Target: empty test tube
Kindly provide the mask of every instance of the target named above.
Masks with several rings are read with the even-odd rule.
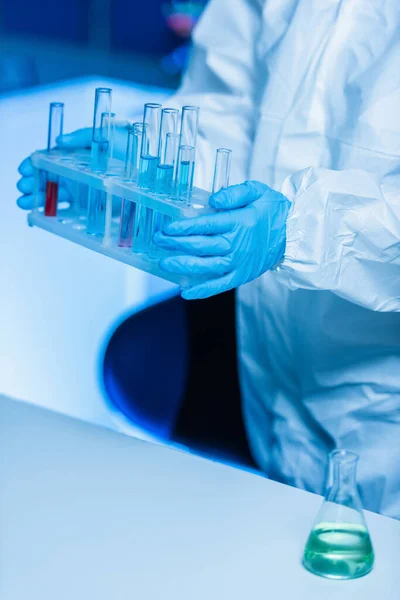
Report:
[[[214,173],[212,193],[216,193],[220,190],[229,186],[229,181],[232,151],[224,148],[217,149],[216,156]]]
[[[196,144],[198,131],[199,115],[199,107],[195,106],[184,106],[182,109],[181,126],[180,137],[181,135],[180,146],[193,146],[193,148],[196,148]]]
[[[50,104],[48,130],[48,135],[47,150],[49,153],[56,144],[56,138],[63,133],[64,104],[59,102],[54,102]],[[59,187],[58,177],[48,172],[46,184],[46,195],[44,212],[45,216],[57,216],[58,191]]]
[[[179,200],[184,202],[189,206],[191,202],[191,196],[192,192],[194,161],[195,150],[193,146],[180,146],[179,153],[179,157],[177,171],[177,197]]]
[[[193,106],[184,106],[182,112],[180,138],[180,144],[178,156],[178,170],[179,171],[181,164],[187,162],[181,157],[182,148],[185,148],[185,155],[187,158],[188,152],[188,148],[193,148],[193,153],[191,171],[191,178],[189,182],[189,186],[185,183],[183,187],[184,191],[184,197],[182,197],[181,190],[181,180],[178,172],[177,185],[177,192],[176,196],[178,200],[183,200],[189,204],[192,193],[194,175],[196,146],[198,130],[199,114],[199,107]]]
[[[92,171],[101,173],[106,171],[108,166],[109,152],[114,142],[110,138],[112,132],[111,125],[112,121],[111,114],[112,89],[108,88],[97,88],[95,94],[95,99],[92,140],[91,167]],[[91,187],[89,189],[88,210],[87,233],[91,235],[103,235],[104,233],[106,212],[107,196],[105,192]],[[109,115],[108,119],[105,115]]]
[[[110,132],[109,121],[104,118],[104,114],[111,114],[112,90],[109,88],[97,88],[95,92],[95,98],[92,139],[91,169],[96,172],[103,172],[107,171],[109,150],[109,134]]]
[[[140,158],[141,147],[142,141],[143,123],[134,123],[131,129],[128,130],[128,138],[125,165],[125,178],[129,181],[133,181],[137,180]],[[121,247],[130,247],[132,243],[133,228],[137,204],[127,199],[122,199],[120,223],[120,229],[118,245]]]
[[[150,103],[145,105],[144,110],[142,141],[138,180],[138,186],[149,192],[154,192],[156,178],[157,168],[159,161],[160,139],[161,111],[162,105]],[[138,205],[136,211],[134,227],[132,248],[134,252],[146,253],[149,249],[151,240],[153,211],[142,205]]]

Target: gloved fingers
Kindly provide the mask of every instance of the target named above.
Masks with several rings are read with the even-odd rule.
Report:
[[[34,182],[34,177],[32,176],[23,176],[17,183],[17,189],[23,194],[30,194],[33,192],[35,183]]]
[[[38,201],[33,194],[27,194],[22,196],[17,199],[17,206],[24,210],[31,210],[36,205],[40,206],[44,205],[45,194],[41,191],[38,195]]]
[[[77,148],[85,148],[90,149],[92,140],[92,128],[84,128],[75,131],[69,134],[65,134],[57,137],[56,142],[59,147],[62,148],[72,149]]]
[[[161,269],[167,272],[191,276],[200,276],[215,277],[227,274],[232,270],[232,262],[230,257],[204,257],[182,256],[177,256],[175,257],[168,257],[160,260],[159,265]]]
[[[183,290],[181,294],[182,298],[189,300],[204,299],[232,289],[236,287],[235,280],[235,271],[213,280],[200,284],[194,286],[188,289]]]
[[[232,213],[217,213],[215,214],[175,221],[167,225],[164,229],[164,234],[168,236],[204,235],[213,235],[230,233],[236,224],[236,219]]]
[[[27,210],[31,210],[35,207],[39,206],[43,206],[45,203],[45,192],[41,191],[37,196],[33,194],[26,194],[22,196],[17,199],[17,206],[22,209]],[[64,187],[60,187],[58,195],[58,202],[71,202],[71,196],[68,190]]]
[[[196,235],[176,237],[165,235],[158,231],[154,237],[154,241],[158,246],[167,250],[176,251],[185,254],[200,256],[219,256],[228,254],[231,250],[231,242],[228,237],[220,235],[214,235],[204,236]]]
[[[270,189],[266,184],[258,181],[245,181],[243,184],[235,185],[223,189],[211,196],[209,202],[211,206],[219,210],[229,210],[244,207],[262,197],[266,191]]]
[[[22,176],[27,177],[32,176],[34,171],[32,163],[30,157],[26,157],[21,163],[18,168],[18,171]]]

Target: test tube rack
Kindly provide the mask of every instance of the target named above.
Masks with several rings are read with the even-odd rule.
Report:
[[[91,154],[89,150],[69,151],[56,149],[49,151],[35,151],[31,156],[35,177],[35,194],[38,199],[43,175],[47,178],[51,175],[58,177],[59,182],[66,185],[71,194],[72,200],[71,204],[59,205],[56,216],[45,216],[43,208],[38,205],[28,214],[28,222],[30,226],[36,226],[92,250],[114,259],[185,287],[201,280],[197,277],[192,279],[164,272],[159,267],[159,259],[170,254],[160,249],[154,249],[155,255],[150,251],[145,253],[132,252],[132,248],[119,247],[118,242],[119,235],[120,209],[122,199],[141,205],[172,220],[200,216],[216,212],[209,204],[210,192],[194,187],[189,205],[173,197],[168,198],[142,189],[124,176],[124,162],[116,159],[110,159],[107,171],[103,173],[94,173],[90,167]],[[90,188],[106,192],[106,210],[104,236],[88,235],[87,230],[87,207],[81,207],[77,201],[78,189],[87,188],[88,195]]]

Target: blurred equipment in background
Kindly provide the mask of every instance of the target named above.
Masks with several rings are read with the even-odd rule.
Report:
[[[206,0],[169,1],[163,0],[75,0],[34,0],[0,0],[0,55],[5,61],[18,54],[28,64],[34,65],[30,79],[20,66],[11,68],[0,66],[0,91],[93,74],[135,81],[140,83],[173,88],[177,87],[188,58],[191,32],[206,4]]]
[[[167,21],[168,26],[178,35],[184,38],[189,38],[206,4],[207,0],[193,0],[179,1],[173,0],[163,6],[163,11]]]
[[[163,11],[169,28],[173,31],[180,37],[186,40],[183,44],[164,57],[162,60],[162,67],[168,73],[173,74],[182,73],[186,66],[189,60],[191,44],[190,39],[192,32],[206,5],[208,0],[187,0],[185,1],[174,0],[163,5]]]

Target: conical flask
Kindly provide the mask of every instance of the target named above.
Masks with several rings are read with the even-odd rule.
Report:
[[[356,472],[359,455],[346,450],[336,450],[330,454],[329,469],[329,480],[324,502],[318,514],[305,548],[303,560],[304,566],[313,573],[325,577],[335,579],[351,579],[361,577],[371,571],[374,561],[374,552],[362,508],[361,500],[356,486]]]

